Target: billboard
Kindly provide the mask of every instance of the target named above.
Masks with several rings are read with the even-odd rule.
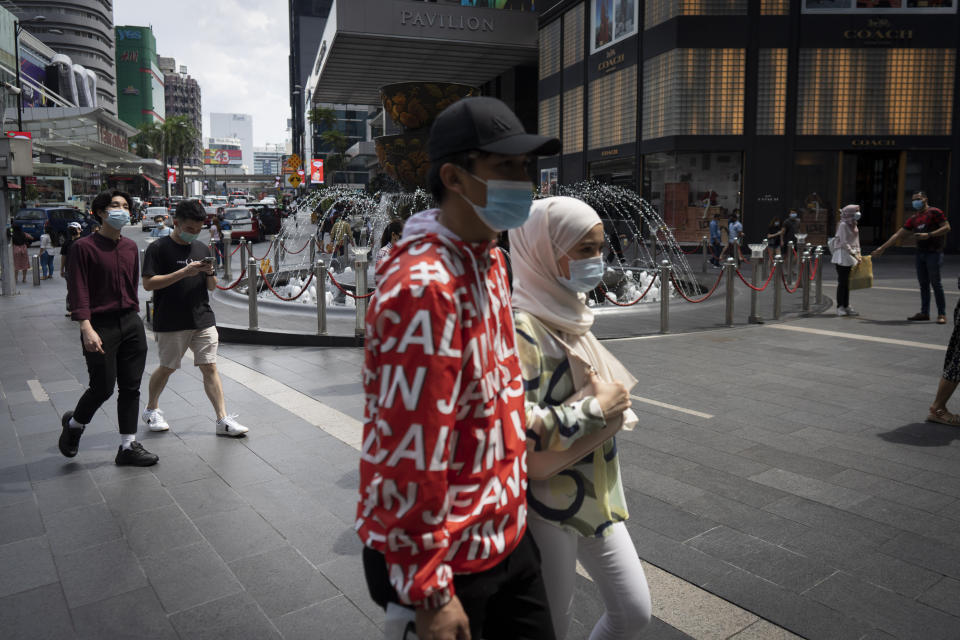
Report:
[[[956,13],[959,0],[803,0],[802,8],[804,13],[860,13],[865,15],[874,13]]]
[[[311,160],[311,166],[310,182],[314,184],[320,184],[324,183],[324,163],[323,159],[315,158]]]
[[[204,165],[242,165],[242,150],[238,149],[214,149],[204,148]]]
[[[633,36],[638,32],[639,16],[639,0],[591,0],[591,29],[590,33],[591,53],[595,53],[609,46]]]

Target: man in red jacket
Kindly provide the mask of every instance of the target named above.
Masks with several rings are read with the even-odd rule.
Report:
[[[387,609],[389,621],[400,606],[415,609],[415,627],[420,640],[499,638],[545,639],[554,637],[539,567],[539,553],[526,531],[526,468],[523,383],[517,354],[505,262],[495,243],[498,233],[525,223],[534,192],[528,169],[533,155],[558,153],[559,140],[527,134],[516,115],[501,101],[491,98],[467,98],[443,110],[433,125],[429,145],[432,166],[428,182],[440,208],[419,213],[406,222],[403,237],[377,271],[378,287],[366,315],[366,349],[363,375],[366,403],[356,528],[364,544],[364,566],[372,598]]]

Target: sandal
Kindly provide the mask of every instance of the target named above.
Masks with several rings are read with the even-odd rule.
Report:
[[[960,427],[960,415],[950,413],[950,412],[944,409],[931,410],[925,421],[938,423],[950,426]]]

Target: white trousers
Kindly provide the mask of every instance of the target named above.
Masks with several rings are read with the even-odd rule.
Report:
[[[542,559],[542,572],[557,640],[565,639],[571,621],[576,579],[576,563],[578,558],[597,586],[606,611],[592,630],[589,640],[629,640],[638,638],[651,617],[651,598],[643,569],[636,550],[623,522],[614,524],[607,536],[601,538],[581,536],[539,519],[529,518],[528,525],[540,550]]]

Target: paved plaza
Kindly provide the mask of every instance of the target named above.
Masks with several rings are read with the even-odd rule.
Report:
[[[960,626],[960,430],[923,422],[934,393],[952,325],[905,322],[920,306],[910,258],[889,255],[876,262],[876,288],[851,293],[860,318],[789,314],[783,322],[748,326],[743,305],[735,328],[723,328],[721,306],[676,307],[679,333],[656,336],[656,312],[636,325],[643,337],[606,342],[640,381],[634,392],[640,427],[618,437],[631,517],[627,526],[646,565],[656,616],[645,638],[762,640],[799,637],[820,639],[959,638]],[[377,638],[384,615],[367,596],[354,529],[362,399],[359,375],[363,350],[221,345],[221,362],[228,408],[252,429],[247,439],[216,438],[212,410],[188,357],[160,400],[172,431],[137,436],[161,461],[150,469],[116,467],[115,402],[107,402],[83,437],[78,457],[66,460],[57,450],[61,413],[73,407],[87,379],[76,328],[63,314],[64,283],[58,277],[0,302],[0,638],[111,638]],[[571,639],[585,639],[602,609],[590,580],[581,576]],[[948,255],[944,273],[949,315],[957,301],[958,261]],[[831,297],[833,273],[828,267],[825,291]],[[215,303],[222,320],[231,314],[222,302]],[[146,372],[157,366],[153,342]]]

